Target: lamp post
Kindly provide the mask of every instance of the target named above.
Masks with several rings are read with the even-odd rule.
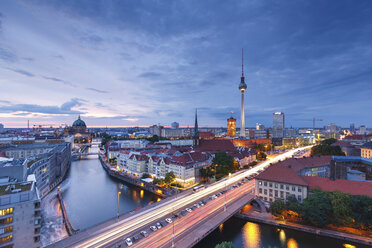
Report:
[[[227,180],[230,178],[231,174],[230,172],[228,176],[228,177],[225,181],[225,187],[224,202],[224,211],[228,210],[227,209],[226,197],[227,191]]]
[[[173,227],[172,230],[173,228],[172,239],[172,248],[175,248],[175,235],[174,228],[175,220],[177,219],[174,219],[173,223]],[[174,206],[173,209],[173,217],[175,215],[174,212]]]
[[[118,220],[120,215],[119,214],[119,199],[121,198],[119,198],[121,194],[121,190],[123,189],[123,185],[121,183],[121,185],[118,192],[117,199],[117,218]]]

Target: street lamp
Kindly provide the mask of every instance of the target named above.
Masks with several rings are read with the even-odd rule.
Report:
[[[123,185],[121,183],[121,187],[120,185],[117,197],[117,219],[119,219],[119,198],[122,192],[120,191],[123,189]]]
[[[230,172],[228,176],[228,177],[225,181],[225,186],[224,201],[224,211],[228,210],[227,209],[226,197],[227,191],[227,180],[230,178],[231,174]]]

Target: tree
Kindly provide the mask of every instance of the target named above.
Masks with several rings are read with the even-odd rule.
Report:
[[[216,175],[219,174],[222,176],[228,175],[229,173],[233,173],[237,171],[239,168],[239,164],[237,161],[236,162],[232,156],[226,154],[226,152],[218,152],[214,154],[216,155],[215,156],[212,161],[214,166],[212,166],[214,171]]]
[[[263,152],[258,152],[256,155],[256,159],[259,160],[266,160],[267,155]]]
[[[334,146],[323,144],[319,144],[321,145],[313,146],[311,149],[311,155],[314,156],[324,156],[328,155],[339,156],[345,156],[345,153],[342,151],[340,146]]]
[[[302,212],[301,204],[298,201],[295,195],[292,194],[290,195],[286,198],[286,209],[289,210],[299,213]]]
[[[152,137],[145,139],[153,143],[158,142],[160,140],[158,135],[153,135]]]
[[[330,222],[330,217],[332,214],[332,206],[329,197],[329,193],[316,189],[304,200],[303,207],[303,219],[313,225],[322,227],[328,225]]]
[[[352,217],[358,225],[363,225],[367,226],[372,227],[372,198],[367,196],[357,195],[352,195],[350,199],[350,204],[352,211]]]
[[[169,171],[171,172],[166,173],[165,177],[164,182],[166,185],[170,185],[176,178],[176,177],[173,171]]]
[[[286,206],[284,202],[285,201],[283,201],[279,199],[275,200],[270,206],[270,209],[269,209],[272,214],[276,216],[282,215],[281,214],[284,209],[285,211]]]
[[[351,198],[349,194],[345,194],[338,191],[335,191],[330,194],[330,199],[332,206],[333,214],[333,218],[332,220],[333,224],[337,225],[337,226],[350,224],[352,222],[351,218],[352,214],[352,209],[350,204],[350,200]]]
[[[141,177],[143,179],[148,178],[151,176],[147,173],[143,173]]]
[[[221,243],[216,245],[215,248],[234,248],[234,246],[232,242],[229,242],[225,241]]]
[[[338,141],[336,140],[338,139],[332,138],[328,138],[330,139],[326,139],[321,142],[322,145],[330,145]]]

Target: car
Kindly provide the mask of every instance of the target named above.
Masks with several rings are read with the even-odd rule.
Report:
[[[190,213],[193,211],[189,208],[186,208],[186,211]]]
[[[197,203],[193,205],[197,208],[200,208],[200,204]]]
[[[174,214],[174,218],[179,218],[180,216],[180,214]]]
[[[206,204],[202,201],[200,201],[199,204],[200,206],[204,206]]]
[[[162,227],[160,223],[159,222],[157,223],[156,224],[157,229],[161,229]]]
[[[184,216],[188,213],[184,210],[182,210],[180,213],[180,215]]]
[[[148,235],[149,234],[145,231],[142,231],[140,232],[143,237],[147,237]]]
[[[173,222],[171,218],[166,218],[165,221],[169,223],[172,223]]]
[[[131,239],[135,242],[134,243],[138,242],[140,238],[136,235]]]
[[[150,226],[150,228],[153,232],[157,231],[157,227],[155,226]]]
[[[128,237],[125,241],[127,245],[128,246],[134,245],[133,244],[133,243],[131,239],[129,238]]]
[[[163,221],[160,221],[161,226],[163,227],[167,225],[167,223]]]
[[[243,184],[239,182],[238,185],[239,186],[243,185]]]
[[[193,210],[197,207],[195,206],[193,206],[189,209]]]

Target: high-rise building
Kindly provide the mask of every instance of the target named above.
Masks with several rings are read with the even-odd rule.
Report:
[[[256,123],[256,130],[264,130],[265,128],[266,127],[262,124]]]
[[[242,50],[242,72],[241,81],[239,85],[239,89],[241,93],[241,120],[240,131],[240,135],[241,137],[245,137],[245,121],[244,104],[244,93],[247,88],[247,86],[245,82],[244,73],[243,56],[243,48]]]
[[[230,137],[235,137],[236,135],[236,119],[231,116],[228,120],[227,118],[227,133],[226,135]]]
[[[154,135],[158,135],[156,136],[161,137],[163,126],[157,125],[153,125],[152,127],[151,125],[149,129],[151,134]]]
[[[273,124],[272,137],[275,138],[282,138],[284,137],[285,121],[285,117],[283,112],[277,112],[273,113]]]
[[[355,134],[355,125],[356,124],[352,123],[350,125],[350,132],[351,134]]]
[[[178,129],[179,127],[179,123],[178,122],[175,122],[171,123],[171,128],[174,129]]]
[[[361,125],[359,129],[359,134],[367,134],[367,130],[365,125]]]

